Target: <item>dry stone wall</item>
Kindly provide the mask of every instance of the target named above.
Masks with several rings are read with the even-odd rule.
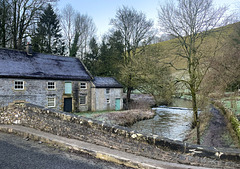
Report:
[[[223,149],[211,147],[207,147],[196,145],[192,145],[187,143],[171,140],[154,135],[145,135],[136,132],[124,127],[118,126],[112,126],[102,122],[98,121],[51,109],[47,109],[42,107],[27,103],[16,103],[0,109],[0,124],[9,124],[22,125],[58,135],[76,139],[124,151],[156,159],[174,162],[210,167],[228,166],[239,167],[240,169],[240,151],[237,149]]]

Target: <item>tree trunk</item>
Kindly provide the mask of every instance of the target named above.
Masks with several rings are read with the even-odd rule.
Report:
[[[47,49],[47,53],[52,53],[51,46],[51,40],[50,29],[49,27],[48,33],[49,31],[48,40]]]
[[[5,27],[6,23],[6,11],[5,0],[3,0],[2,4],[3,2],[3,6],[2,21],[2,28],[1,26],[2,32],[2,38],[1,39],[2,43],[2,47],[5,48],[6,46],[6,25]]]
[[[16,49],[17,49],[17,1],[14,1],[14,5],[13,14],[14,15],[13,18],[13,48]]]
[[[132,89],[133,88],[129,87],[127,89],[127,94],[126,103],[127,109],[129,109],[129,105],[131,97],[131,93]]]
[[[23,36],[20,32],[17,44],[17,49],[22,50],[23,48],[22,43],[23,39],[22,35]]]
[[[196,126],[197,132],[197,144],[201,145],[200,144],[200,123],[198,115],[197,101],[196,97],[196,93],[193,88],[191,92],[192,98],[192,105],[194,117],[194,120],[192,124],[192,128],[195,128]]]

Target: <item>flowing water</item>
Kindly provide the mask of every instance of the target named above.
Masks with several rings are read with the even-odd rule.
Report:
[[[129,128],[142,133],[148,134],[150,133],[164,137],[174,140],[176,140],[183,141],[188,131],[190,130],[193,117],[192,117],[191,102],[180,99],[176,99],[175,101],[174,99],[173,107],[164,107],[164,106],[152,109],[156,111],[156,116],[152,119],[141,121],[136,123],[130,127]]]

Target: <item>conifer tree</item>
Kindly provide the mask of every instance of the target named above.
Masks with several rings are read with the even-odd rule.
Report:
[[[99,56],[99,48],[95,38],[93,37],[90,41],[89,45],[90,49],[90,52],[86,54],[86,55],[83,60],[83,62],[91,73],[92,73],[92,75],[96,76],[98,72],[98,65],[97,67]]]
[[[63,54],[64,44],[61,39],[62,36],[60,32],[61,31],[60,27],[60,23],[57,16],[54,11],[51,5],[49,3],[47,7],[44,11],[40,17],[40,19],[37,25],[37,27],[35,35],[32,40],[33,46],[35,51],[47,53],[58,54]]]
[[[99,66],[100,68],[99,69],[98,76],[112,76],[118,78],[119,76],[120,65],[123,63],[124,43],[123,45],[123,36],[122,36],[120,31],[116,31],[112,33],[104,40],[103,41],[100,50],[99,62],[100,62]]]
[[[70,49],[70,53],[69,56],[74,57],[78,56],[77,55],[77,52],[79,48],[78,43],[79,37],[80,35],[77,31],[76,34],[75,34],[73,43]]]

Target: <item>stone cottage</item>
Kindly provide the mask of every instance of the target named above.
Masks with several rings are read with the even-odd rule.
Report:
[[[62,110],[67,112],[94,111],[100,110],[115,109],[115,103],[108,107],[108,100],[105,98],[99,96],[98,92],[96,93],[98,86],[93,83],[99,80],[93,78],[84,65],[78,58],[59,56],[49,54],[33,53],[29,49],[27,52],[0,48],[0,105],[1,107],[13,102],[27,102],[46,107]],[[117,98],[115,99],[120,99],[120,103],[122,102],[122,88],[117,81],[115,82],[119,84],[118,93],[114,92],[114,96],[109,99]],[[107,90],[112,89],[112,84],[105,84],[105,89]],[[122,109],[122,103],[120,107],[116,109]],[[106,78],[111,82],[110,78]]]

